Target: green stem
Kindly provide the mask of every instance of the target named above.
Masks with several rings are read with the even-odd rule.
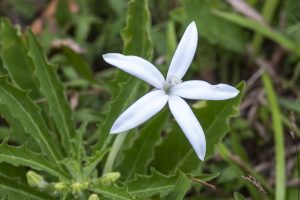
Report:
[[[109,154],[107,159],[105,165],[104,164],[103,174],[110,172],[112,172],[114,163],[118,153],[126,137],[127,133],[123,133],[118,135],[117,135],[116,139],[115,139],[113,144],[112,149]]]
[[[285,173],[285,158],[284,137],[283,128],[280,109],[278,104],[277,101],[275,92],[271,81],[269,77],[265,72],[262,77],[263,84],[267,95],[272,116],[275,144],[276,167],[276,178],[275,195],[275,199],[277,200],[281,200],[285,199],[285,190],[286,186]]]

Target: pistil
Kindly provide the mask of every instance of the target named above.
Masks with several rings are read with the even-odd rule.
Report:
[[[169,94],[170,88],[175,86],[181,83],[183,83],[181,82],[183,81],[178,78],[174,76],[170,78],[164,83],[163,88],[164,92],[167,94]]]

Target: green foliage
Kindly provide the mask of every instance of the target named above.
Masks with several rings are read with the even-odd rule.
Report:
[[[89,176],[101,161],[105,155],[109,152],[109,149],[106,149],[102,151],[97,151],[93,156],[89,157],[88,156],[85,160],[85,165],[83,171],[83,175],[85,176]]]
[[[30,60],[27,55],[27,50],[22,37],[20,31],[16,30],[7,19],[2,19],[1,22],[0,34],[1,36],[1,57],[3,61],[3,65],[12,79],[17,85],[23,89],[27,90],[31,90],[30,96],[34,98],[40,97],[38,92],[36,83],[36,79],[33,75],[33,67]],[[24,74],[27,74],[26,78],[25,79]]]
[[[218,11],[216,11],[215,14],[227,20],[237,24],[248,29],[253,30],[270,39],[273,40],[278,43],[283,47],[293,52],[297,55],[300,56],[300,52],[299,47],[294,44],[291,40],[283,35],[279,32],[277,32],[271,29],[267,26],[254,20],[248,19],[244,17],[234,14]]]
[[[191,183],[187,176],[182,173],[180,173],[178,179],[177,178],[176,184],[172,192],[167,195],[164,199],[166,200],[170,199],[179,200],[183,199],[188,190],[189,190]]]
[[[188,0],[184,2],[184,6],[187,16],[188,22],[195,20],[201,36],[208,40],[211,43],[220,45],[226,48],[240,53],[245,51],[246,43],[246,33],[238,26],[219,17],[214,15],[213,12],[216,9],[224,7],[223,2],[214,0]]]
[[[21,182],[15,179],[10,179],[1,175],[0,176],[0,187],[1,197],[3,197],[7,199],[15,199],[34,200],[44,200],[51,199],[51,196],[47,195],[47,194],[36,189],[34,189],[24,183]]]
[[[72,140],[75,136],[74,135],[76,134],[74,121],[72,119],[72,115],[71,110],[65,96],[63,86],[59,80],[53,66],[49,65],[46,60],[42,47],[39,45],[31,31],[28,31],[28,43],[29,49],[28,54],[32,60],[34,68],[34,73],[38,79],[40,92],[44,95],[47,101],[49,108],[49,113],[52,117],[55,123],[62,141],[62,144],[66,152],[73,150]]]
[[[44,158],[43,154],[38,154],[28,150],[25,146],[15,147],[4,143],[0,145],[0,162],[6,162],[16,166],[20,166],[21,165],[29,167],[33,169],[40,170],[44,171],[56,177],[62,178],[66,178],[67,176],[63,170],[62,172],[60,168],[58,168],[55,164]]]
[[[99,183],[91,186],[91,190],[95,192],[99,193],[105,197],[114,200],[130,200],[134,198],[128,193],[126,189],[122,188],[112,185],[107,185],[99,184]]]
[[[87,199],[161,200],[202,199],[297,199],[298,190],[290,184],[299,177],[299,167],[288,163],[296,163],[297,153],[294,149],[300,135],[299,118],[300,30],[299,1],[249,0],[232,6],[236,1],[208,0],[185,0],[179,1],[157,0],[71,0],[49,1],[27,0],[22,3],[18,0],[3,0],[0,4],[0,13],[11,19],[0,18],[0,199],[62,199],[66,200]],[[248,87],[243,82],[237,85],[241,93],[235,98],[222,101],[188,101],[204,131],[207,145],[205,161],[200,161],[180,128],[166,108],[144,124],[127,133],[116,135],[109,135],[110,128],[119,115],[133,102],[151,89],[141,81],[104,63],[101,55],[112,52],[122,52],[127,55],[136,55],[152,61],[165,74],[181,35],[190,21],[195,21],[199,34],[199,42],[195,57],[185,78],[201,79],[213,84],[218,83],[235,84],[245,79]],[[257,21],[249,15],[262,19]],[[231,120],[241,114],[237,119]]]
[[[270,106],[273,122],[274,135],[275,141],[276,163],[276,191],[275,196],[277,200],[286,198],[285,189],[286,182],[285,171],[285,152],[284,145],[283,126],[281,120],[281,114],[280,109],[278,106],[277,100],[275,94],[271,81],[268,75],[264,74],[262,77],[262,79],[266,93],[267,93],[268,99]]]
[[[200,104],[201,108],[197,109],[195,113],[204,128],[204,131],[207,138],[207,145],[206,160],[213,156],[215,146],[230,130],[229,119],[238,115],[239,113],[239,106],[243,97],[246,86],[244,82],[239,83],[236,87],[240,92],[239,95],[235,98],[227,100],[220,102],[212,101],[208,101],[206,106],[203,109]],[[203,119],[203,123],[202,120],[200,120]]]
[[[137,0],[133,0],[129,3],[129,7],[127,15],[127,27],[123,30],[122,35],[124,43],[124,54],[132,54],[141,56],[146,58],[150,58],[152,50],[152,46],[150,37],[149,33],[150,29],[150,20],[149,11],[147,5],[147,0],[135,1]],[[135,78],[130,76],[123,72],[119,71],[116,75],[113,84],[117,85],[117,88],[115,92],[113,92],[114,98],[110,101],[109,109],[113,109],[107,116],[100,128],[101,133],[99,141],[95,148],[98,149],[103,146],[113,122],[122,111],[136,98],[138,94],[138,90],[141,84],[141,82]]]
[[[246,200],[246,198],[244,196],[237,192],[235,192],[234,195],[234,199],[237,200]]]
[[[125,179],[129,179],[133,177],[135,173],[142,174],[147,173],[147,168],[150,163],[154,158],[154,150],[157,145],[161,140],[160,134],[163,128],[165,123],[169,117],[168,112],[164,111],[155,117],[149,122],[145,126],[139,133],[131,133],[134,134],[138,134],[138,137],[134,141],[132,145],[128,149],[123,152],[122,158],[120,162],[120,166],[116,168],[123,174]]]
[[[152,174],[148,176],[146,175],[136,175],[135,179],[131,180],[128,184],[128,186],[129,190],[132,194],[137,195],[143,198],[149,198],[155,195],[163,196],[174,189],[176,182],[178,176],[176,175],[167,176],[160,173],[155,170],[152,170]]]
[[[78,73],[81,76],[86,79],[90,81],[93,81],[93,77],[91,69],[85,62],[82,57],[81,57],[72,50],[66,47],[63,48],[64,53],[74,68]]]
[[[29,98],[27,92],[21,90],[8,83],[7,77],[1,77],[0,80],[0,111],[3,116],[10,115],[10,118],[13,117],[21,123],[26,132],[32,135],[37,142],[44,153],[53,161],[58,162],[61,157],[61,153],[57,145],[54,141],[55,135],[49,131],[46,124],[41,115],[40,110]],[[2,112],[7,110],[10,112]],[[6,109],[1,109],[2,107]]]

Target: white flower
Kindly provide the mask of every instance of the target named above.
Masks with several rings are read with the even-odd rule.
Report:
[[[225,84],[212,85],[204,81],[194,80],[182,82],[181,80],[190,66],[196,50],[198,37],[196,25],[193,21],[187,28],[181,40],[173,57],[168,71],[166,80],[154,65],[140,57],[134,56],[127,56],[116,53],[111,53],[103,55],[104,60],[108,63],[128,73],[141,79],[155,87],[155,91],[154,89],[139,99],[120,115],[111,128],[110,133],[114,134],[124,132],[136,127],[151,118],[157,113],[168,103],[172,114],[193,147],[200,160],[204,160],[206,149],[206,142],[204,133],[201,126],[187,103],[182,98],[197,100],[223,100],[235,97],[240,92],[235,88]]]

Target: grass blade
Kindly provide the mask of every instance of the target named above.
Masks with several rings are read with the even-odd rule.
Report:
[[[281,114],[280,109],[277,102],[277,98],[271,81],[269,77],[265,72],[262,77],[262,79],[265,91],[268,98],[269,104],[271,111],[273,123],[273,127],[275,143],[276,165],[276,177],[275,198],[276,200],[280,200],[285,199],[285,189],[286,185],[285,172],[285,159],[284,138],[283,127],[281,119]]]

